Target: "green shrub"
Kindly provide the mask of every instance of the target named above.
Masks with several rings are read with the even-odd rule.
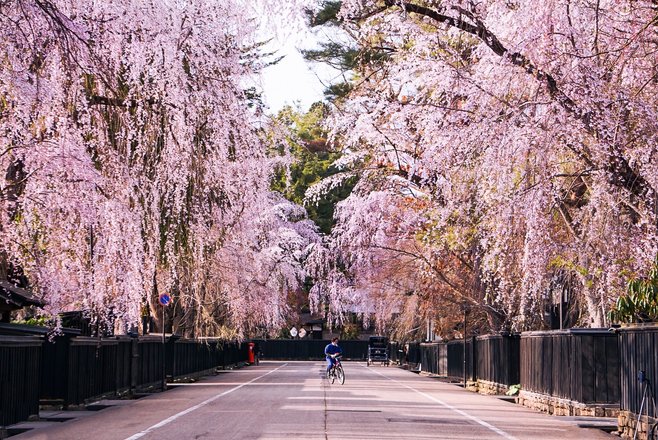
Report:
[[[343,326],[340,336],[340,339],[345,340],[354,340],[358,338],[359,334],[359,329],[358,324],[348,323]]]
[[[651,322],[658,321],[658,258],[649,272],[647,277],[632,279],[628,282],[626,293],[620,296],[611,310],[608,314],[610,322],[626,323],[639,322]]]
[[[37,326],[49,326],[51,323],[49,318],[44,316],[37,316],[33,317],[27,318],[23,320],[16,320],[12,323],[19,324]]]

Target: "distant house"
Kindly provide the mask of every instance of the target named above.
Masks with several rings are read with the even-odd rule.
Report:
[[[304,324],[304,328],[309,330],[306,332],[310,335],[309,338],[312,339],[323,339],[324,323],[325,321],[322,319],[316,319],[310,318],[305,320]]]
[[[29,306],[36,306],[41,307],[45,304],[38,299],[34,298],[28,290],[15,286],[10,282],[6,280],[0,280],[0,322],[8,323],[10,320],[10,316],[11,312]]]

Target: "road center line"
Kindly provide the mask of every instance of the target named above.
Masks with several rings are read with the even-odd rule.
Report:
[[[247,382],[241,384],[224,392],[210,398],[192,407],[173,415],[166,419],[126,439],[127,440],[135,440],[140,438],[151,432],[172,422],[179,418],[196,410],[222,397],[235,391],[268,375],[286,366],[288,364],[286,363],[270,371]]]
[[[509,440],[517,440],[516,438],[496,427],[478,418],[463,411],[424,392],[418,390],[397,380],[391,378],[371,368],[365,366],[363,367],[391,381],[396,383],[421,395],[432,401],[433,401],[487,428],[501,436]]]

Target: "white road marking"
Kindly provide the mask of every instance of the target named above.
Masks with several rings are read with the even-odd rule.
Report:
[[[364,366],[365,368],[391,381],[396,383],[421,395],[432,401],[433,401],[487,428],[501,436],[509,440],[517,440],[517,439],[504,431],[478,418],[463,411],[424,392],[418,390],[399,381],[386,376],[376,370]]]
[[[206,400],[196,405],[178,413],[126,439],[127,440],[135,440],[140,438],[151,432],[172,422],[179,418],[196,410],[220,398],[241,388],[266,376],[286,366],[287,363],[251,380]]]
[[[256,383],[227,382],[213,383],[181,383],[169,384],[169,388],[173,389],[179,387],[222,387],[239,385],[252,387],[267,386],[272,386],[281,385],[285,386],[296,385],[302,385],[306,384],[302,381],[298,382],[278,382]]]

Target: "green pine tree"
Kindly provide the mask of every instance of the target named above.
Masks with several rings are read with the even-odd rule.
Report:
[[[289,170],[279,169],[272,183],[272,189],[280,192],[288,199],[298,204],[305,206],[310,219],[316,223],[322,232],[329,234],[333,225],[333,215],[336,203],[348,196],[356,182],[355,179],[349,180],[342,186],[328,193],[315,204],[306,204],[304,198],[305,193],[308,188],[322,179],[338,172],[331,164],[340,157],[341,153],[327,142],[327,132],[322,127],[322,123],[328,112],[326,104],[318,102],[311,106],[307,113],[303,113],[288,106],[283,108],[276,117],[278,121],[289,128],[291,132],[289,143],[295,162],[291,165]]]

